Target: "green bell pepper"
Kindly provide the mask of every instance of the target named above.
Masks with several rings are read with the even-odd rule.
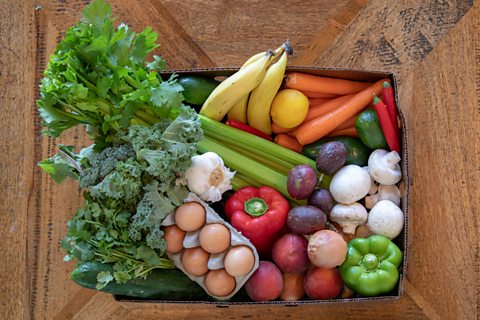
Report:
[[[367,238],[355,238],[349,242],[346,259],[339,269],[341,277],[346,286],[358,293],[365,296],[374,296],[390,292],[398,282],[399,276],[398,268],[402,260],[402,253],[398,247],[389,239],[380,235],[373,235]]]

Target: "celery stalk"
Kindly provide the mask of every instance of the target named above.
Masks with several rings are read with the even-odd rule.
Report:
[[[242,131],[206,117],[199,115],[203,130],[205,135],[227,144],[236,146],[242,149],[255,154],[265,159],[270,163],[280,160],[290,163],[294,166],[300,164],[307,164],[316,170],[316,165],[315,161],[298,153],[256,136]]]
[[[235,170],[263,185],[274,188],[287,198],[290,198],[287,189],[287,176],[284,175],[262,164],[230,149],[210,138],[206,136],[198,143],[198,152],[204,153],[209,151],[217,153],[223,160],[226,166],[233,170]]]

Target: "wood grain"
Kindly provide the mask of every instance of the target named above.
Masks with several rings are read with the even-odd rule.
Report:
[[[207,305],[173,305],[117,302],[109,295],[81,288],[68,279],[73,264],[63,262],[64,252],[58,246],[66,231],[65,223],[82,203],[77,184],[69,181],[57,187],[35,164],[53,153],[56,142],[86,146],[89,142],[82,129],[74,129],[56,141],[39,135],[40,121],[34,106],[38,85],[46,62],[66,28],[76,22],[87,0],[0,1],[0,106],[0,132],[3,140],[0,146],[0,183],[2,190],[0,201],[0,232],[2,239],[0,310],[2,319],[190,319],[194,318],[225,319],[243,318],[310,319],[478,319],[480,315],[479,208],[480,164],[480,5],[471,1],[413,1],[350,0],[334,1],[263,1],[165,0],[111,0],[114,15],[138,31],[150,24],[159,34],[161,47],[155,51],[166,58],[171,68],[183,68],[239,65],[253,53],[276,46],[290,37],[296,51],[289,64],[383,70],[396,72],[401,84],[399,89],[400,107],[406,115],[409,125],[413,196],[411,201],[409,259],[404,297],[392,302],[292,307],[274,306],[240,306],[223,309]]]

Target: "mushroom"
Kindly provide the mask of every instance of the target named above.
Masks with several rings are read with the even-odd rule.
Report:
[[[388,200],[392,201],[395,205],[400,206],[400,202],[401,196],[400,191],[397,186],[393,185],[379,185],[377,193],[370,196],[365,197],[365,207],[369,209],[370,209],[378,202],[382,200]]]
[[[370,176],[371,181],[371,185],[369,190],[368,193],[368,194],[372,195],[378,192],[378,188],[377,184],[376,184],[374,179]],[[368,166],[364,166],[363,169],[367,171],[367,173],[369,173],[368,168]]]
[[[390,239],[393,239],[399,235],[403,228],[404,224],[404,216],[402,210],[391,201],[389,200],[382,200],[377,203],[369,212],[367,225],[375,234],[382,235]]]
[[[344,204],[348,204],[356,202],[366,196],[371,186],[371,180],[369,175],[362,167],[355,165],[348,165],[341,168],[333,177],[330,184],[330,192],[333,198],[338,202]]]
[[[364,206],[356,202],[348,205],[340,204],[336,204],[332,209],[329,217],[331,221],[335,222],[342,227],[343,233],[350,234],[355,234],[356,229],[359,225],[363,225],[367,222],[368,214]]]
[[[402,175],[399,163],[401,159],[399,155],[396,151],[389,152],[385,150],[381,149],[377,149],[370,154],[368,161],[368,170],[371,176],[377,182],[384,185],[393,185],[397,183],[401,180]]]

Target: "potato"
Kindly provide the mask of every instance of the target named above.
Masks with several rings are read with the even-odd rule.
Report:
[[[329,299],[337,297],[341,292],[343,288],[343,283],[341,279],[339,271],[335,268],[320,268],[314,267],[307,272],[304,281],[304,288],[306,293],[310,298],[315,299]]]
[[[304,273],[297,273],[293,274],[285,273],[283,275],[283,289],[281,294],[279,298],[284,301],[297,301],[302,299],[305,294],[305,289],[304,291],[303,283],[305,275]]]
[[[299,206],[290,210],[288,214],[287,221],[287,226],[290,231],[297,234],[306,235],[312,234],[318,231],[326,228],[327,218],[324,212],[318,208],[313,206]]]
[[[314,169],[308,165],[298,165],[291,169],[288,175],[287,186],[287,190],[290,196],[295,199],[307,199],[311,195],[315,188],[317,184],[318,180],[316,173]]]
[[[272,258],[275,263],[283,272],[290,273],[299,273],[305,271],[310,263],[307,252],[307,247],[308,243],[306,239],[299,235],[290,233],[282,236],[276,241],[272,249]]]
[[[265,301],[274,300],[279,297],[283,289],[283,278],[281,272],[276,265],[271,262],[267,261],[260,261],[258,269],[257,269],[245,284],[245,288],[248,295],[252,300],[257,301]]]
[[[330,175],[334,174],[337,171],[345,164],[347,156],[347,150],[344,144],[340,142],[336,141],[332,141],[324,144],[319,148],[316,159],[316,165],[318,170],[323,173]]]
[[[332,211],[333,203],[333,199],[328,189],[316,189],[311,195],[308,199],[308,204],[316,207],[320,209],[328,216],[329,216],[331,209]]]

